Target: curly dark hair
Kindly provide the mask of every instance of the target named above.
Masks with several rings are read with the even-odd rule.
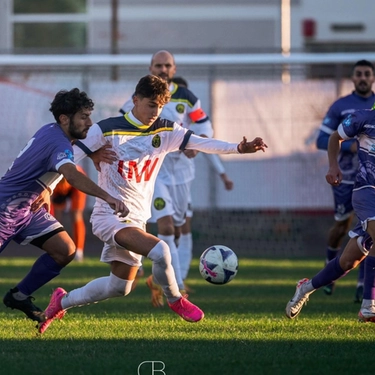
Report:
[[[163,105],[169,102],[171,95],[169,90],[169,86],[167,82],[159,77],[154,75],[148,75],[141,78],[138,83],[136,87],[134,95],[144,98],[149,98],[153,100],[157,100],[161,104]]]
[[[87,95],[84,91],[80,91],[78,88],[74,88],[69,91],[65,90],[61,90],[56,94],[54,99],[51,104],[50,111],[53,115],[58,124],[60,115],[64,114],[71,118],[78,112],[83,109],[93,110],[94,106],[94,102]]]

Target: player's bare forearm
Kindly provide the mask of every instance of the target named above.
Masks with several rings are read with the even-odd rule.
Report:
[[[342,179],[342,174],[338,164],[338,157],[340,149],[340,143],[342,139],[336,130],[335,132],[331,134],[328,144],[328,155],[329,169],[326,175],[326,179],[329,184],[336,186],[340,184]]]
[[[226,190],[231,190],[233,189],[233,185],[234,185],[232,180],[231,180],[227,177],[226,173],[222,173],[221,175],[220,173],[220,177],[224,184]]]
[[[124,217],[128,215],[129,211],[125,204],[121,201],[113,197],[100,187],[84,174],[77,170],[74,164],[69,163],[63,165],[59,168],[59,172],[62,173],[70,185],[83,192],[89,195],[100,198],[109,204],[112,209],[114,209],[115,213],[121,215],[119,216]]]
[[[336,166],[338,162],[337,161],[340,149],[340,144],[341,138],[338,133],[339,132],[335,131],[331,135],[329,139],[327,152],[328,150],[328,158],[329,166],[331,167]]]

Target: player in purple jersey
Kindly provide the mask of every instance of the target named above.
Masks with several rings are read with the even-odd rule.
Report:
[[[325,179],[333,186],[338,186],[342,183],[344,176],[339,164],[338,157],[340,149],[340,142],[344,140],[356,139],[358,143],[358,154],[359,164],[353,188],[352,201],[353,207],[358,219],[358,225],[348,233],[351,237],[342,254],[333,259],[317,274],[310,280],[305,278],[298,282],[295,294],[286,307],[286,316],[292,319],[298,315],[311,294],[317,289],[330,284],[343,276],[365,259],[364,286],[362,305],[358,314],[359,322],[375,322],[375,249],[373,245],[375,238],[375,109],[371,110],[360,110],[350,115],[339,125],[338,130],[333,132],[329,140],[328,149],[329,169]]]
[[[351,198],[354,181],[358,167],[357,148],[356,140],[350,139],[342,143],[339,155],[339,165],[343,174],[343,179],[341,184],[337,186],[332,186],[332,190],[334,199],[335,211],[334,217],[335,221],[328,234],[328,240],[326,252],[326,263],[335,258],[341,249],[342,242],[349,229],[354,216]],[[375,95],[371,88],[375,80],[374,71],[374,67],[372,63],[366,60],[359,60],[353,67],[351,78],[355,89],[350,95],[340,98],[333,103],[329,109],[322,123],[317,140],[317,145],[318,149],[327,150],[329,137],[338,127],[341,122],[350,114],[359,109],[370,109],[373,105],[375,101]],[[361,302],[363,291],[363,279],[364,265],[360,265],[357,286],[354,302]],[[333,294],[334,284],[324,287],[324,292],[328,295]]]
[[[34,305],[32,294],[52,279],[59,275],[60,271],[74,258],[76,246],[63,227],[53,216],[48,213],[48,207],[45,203],[46,192],[52,193],[52,184],[57,183],[61,175],[73,186],[86,193],[103,199],[114,209],[116,214],[126,216],[128,211],[124,203],[108,194],[85,175],[78,171],[74,163],[72,143],[76,140],[85,138],[92,123],[90,116],[93,109],[94,104],[85,92],[80,92],[77,88],[70,91],[61,91],[57,93],[50,107],[56,122],[44,126],[39,130],[35,134],[21,151],[8,170],[0,180],[0,253],[12,240],[22,245],[33,244],[46,252],[38,258],[25,278],[5,295],[3,301],[7,307],[23,311],[30,319],[40,322],[45,319],[41,309]]]
[[[151,204],[156,178],[165,157],[168,153],[180,150],[191,149],[209,153],[229,153],[234,154],[264,151],[267,146],[260,137],[248,143],[245,137],[239,144],[226,142],[197,136],[177,123],[159,117],[164,106],[171,98],[168,82],[156,76],[149,75],[142,78],[138,83],[133,98],[134,108],[123,116],[106,119],[94,124],[85,140],[76,145],[75,155],[79,161],[79,155],[84,155],[88,150],[95,151],[109,142],[118,157],[117,163],[101,163],[98,182],[109,191],[118,191],[130,210],[126,220],[121,220],[108,212],[107,205],[97,199],[91,217],[93,232],[105,243],[100,260],[110,265],[110,276],[98,278],[81,287],[68,292],[59,287],[53,292],[50,303],[45,311],[47,320],[39,325],[39,332],[43,334],[55,317],[62,317],[67,309],[113,298],[125,296],[130,293],[143,256],[149,258],[153,264],[153,274],[162,288],[171,310],[188,322],[197,322],[204,318],[204,312],[193,304],[179,290],[174,270],[172,264],[170,248],[165,241],[145,231],[146,223],[151,215]]]

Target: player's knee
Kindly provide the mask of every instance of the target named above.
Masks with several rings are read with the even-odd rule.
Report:
[[[150,259],[154,262],[160,264],[167,264],[171,262],[171,258],[170,249],[166,242],[162,241],[161,239],[151,250],[147,256]]]
[[[175,234],[175,231],[174,226],[169,227],[163,228],[163,229],[158,231],[158,234],[161,235],[167,236],[171,236]]]
[[[120,297],[128,295],[131,292],[132,288],[133,280],[126,280],[122,279],[111,273],[110,276],[109,280],[107,293],[109,297]]]
[[[169,235],[174,235],[175,233],[175,228],[172,216],[165,216],[157,221],[158,233],[159,234],[168,236]]]
[[[343,258],[344,259],[340,259],[340,266],[343,270],[344,271],[348,271],[352,270],[357,264],[359,262],[353,259]]]
[[[356,267],[363,259],[367,255],[367,251],[362,243],[363,237],[356,238],[351,238],[348,243],[344,251],[339,260],[340,266],[344,271],[349,271]]]
[[[49,252],[50,256],[59,264],[62,266],[66,266],[67,265],[74,259],[76,252],[76,248],[74,244],[67,244],[67,246],[63,248],[65,249],[60,249],[60,251]]]

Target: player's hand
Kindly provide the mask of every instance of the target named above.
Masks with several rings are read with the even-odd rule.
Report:
[[[254,153],[261,150],[265,153],[265,149],[269,147],[264,143],[262,138],[258,137],[256,137],[253,141],[249,142],[247,142],[247,138],[244,136],[242,141],[238,144],[237,148],[239,152],[239,153],[243,154],[244,153]]]
[[[326,175],[326,180],[329,184],[333,186],[337,186],[341,183],[342,179],[342,173],[338,165],[336,165],[330,167]]]
[[[109,164],[113,164],[117,159],[116,153],[113,150],[110,144],[106,144],[96,151],[89,155],[89,156],[92,160],[97,171],[101,172],[100,163],[100,162],[104,162]]]
[[[43,207],[45,207],[46,211],[49,212],[50,212],[50,207],[51,203],[50,198],[50,191],[47,189],[45,189],[36,199],[31,205],[31,210],[32,212],[36,212]]]
[[[106,201],[114,211],[114,215],[115,214],[121,217],[125,217],[129,214],[129,210],[125,204],[125,203],[111,196],[109,196],[109,197]]]
[[[225,173],[224,173],[220,175],[222,181],[223,181],[225,189],[229,191],[233,189],[233,184],[234,186],[232,179],[231,181]]]
[[[189,150],[184,150],[183,152],[187,158],[190,158],[188,159],[196,157],[196,155],[200,152],[196,150],[187,149]]]
[[[352,142],[352,144],[350,146],[350,151],[354,154],[356,154],[358,151],[358,147],[357,142]]]

